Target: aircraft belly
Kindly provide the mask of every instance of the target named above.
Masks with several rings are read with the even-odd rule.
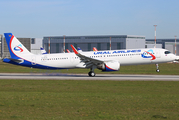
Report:
[[[54,61],[40,62],[39,64],[44,66],[51,67],[59,69],[62,68],[62,69],[65,68],[71,68],[76,66],[76,65],[75,61],[74,63],[72,63],[68,60],[64,61],[66,60],[62,60],[60,61]]]
[[[151,60],[150,59],[146,59],[144,60],[141,58],[131,57],[133,58],[120,59],[119,62],[121,65],[129,65],[142,64],[150,64],[151,62]]]

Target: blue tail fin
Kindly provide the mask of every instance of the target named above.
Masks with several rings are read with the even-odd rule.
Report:
[[[11,57],[11,58],[16,59],[22,58],[24,56],[22,55],[31,54],[24,46],[12,33],[4,33],[6,40],[7,44]]]
[[[47,53],[44,48],[40,47],[41,53],[43,54],[47,54]]]

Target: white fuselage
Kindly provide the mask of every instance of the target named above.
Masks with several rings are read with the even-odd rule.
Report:
[[[176,56],[173,54],[165,54],[165,50],[166,51],[168,50],[162,49],[152,48],[155,59],[152,60],[152,58],[149,54],[145,53],[145,52],[150,49],[138,49],[120,50],[103,51],[89,52],[82,52],[81,54],[91,58],[101,60],[105,62],[113,60],[117,61],[121,64],[119,65],[132,65],[143,64],[160,63],[169,62],[175,60]],[[37,55],[25,56],[24,55],[22,59],[26,60],[32,63],[33,66],[40,65],[46,66],[49,67],[53,67],[58,69],[63,68],[61,69],[70,68],[85,68],[86,66],[80,59],[75,53],[59,53],[57,54],[49,54]],[[148,58],[142,57],[142,54],[145,54],[145,56],[149,56]]]

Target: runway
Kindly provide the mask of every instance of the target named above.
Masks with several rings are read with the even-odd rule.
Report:
[[[23,79],[28,80],[26,79],[35,80],[107,80],[124,81],[128,80],[133,81],[179,81],[179,75],[141,75],[123,74],[98,74],[94,77],[90,77],[86,74],[71,74],[53,73],[0,73],[0,79]]]

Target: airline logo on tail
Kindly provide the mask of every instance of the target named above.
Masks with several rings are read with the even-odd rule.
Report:
[[[14,50],[17,51],[23,52],[22,45],[22,44],[17,45],[19,46],[14,47]]]
[[[157,58],[153,55],[154,53],[152,49],[149,50],[144,52],[141,56],[144,58],[153,58],[150,60],[155,60]]]

